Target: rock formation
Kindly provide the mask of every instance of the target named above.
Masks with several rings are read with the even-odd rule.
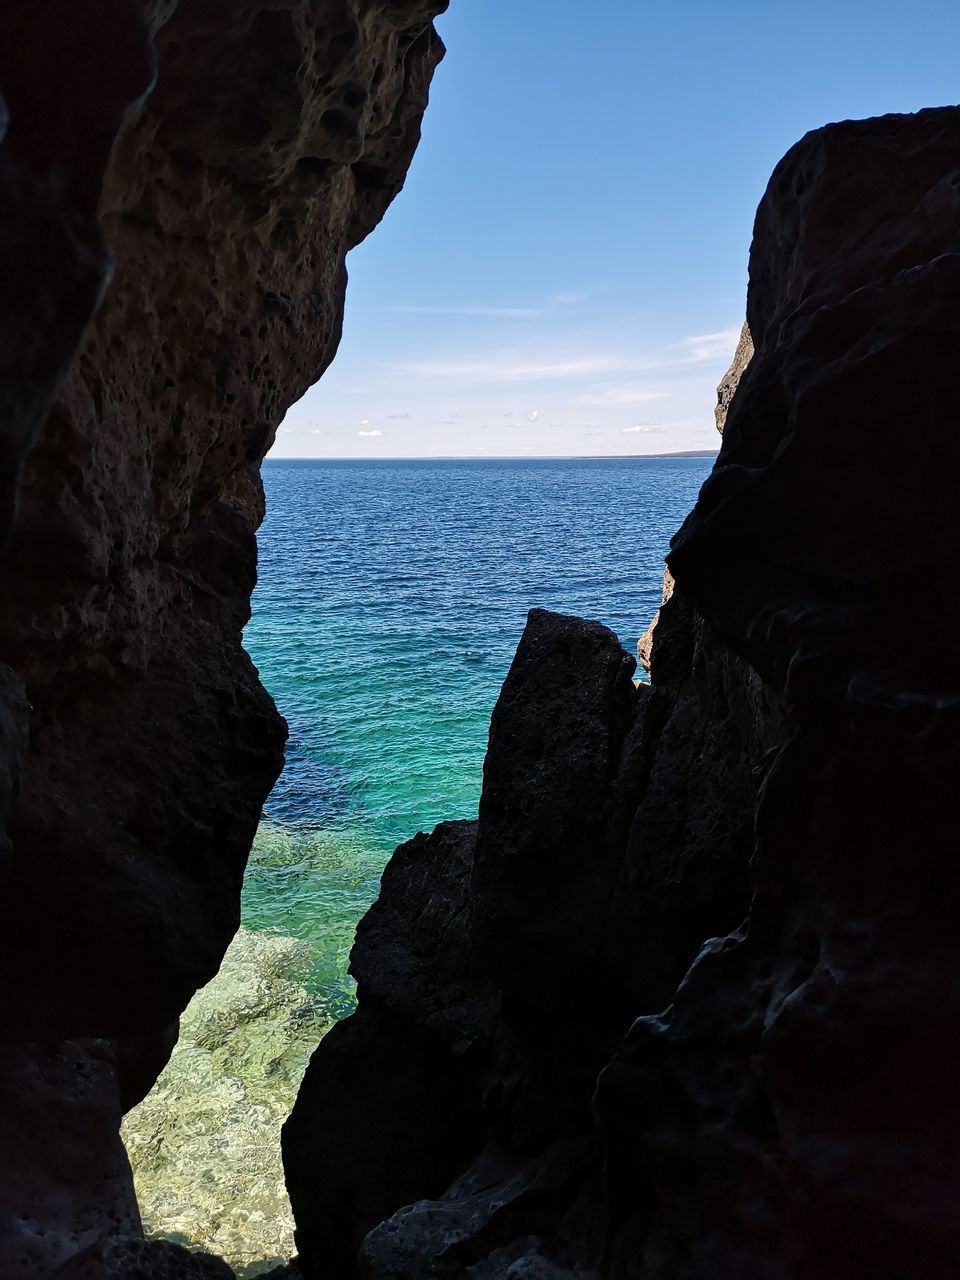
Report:
[[[719,392],[725,431],[718,463],[668,557],[677,589],[664,604],[651,651],[651,687],[633,688],[632,662],[600,625],[534,611],[493,716],[478,823],[446,824],[398,849],[355,945],[360,1007],[315,1052],[283,1141],[304,1274],[403,1280],[458,1274],[476,1280],[734,1280],[947,1280],[960,1272],[960,1126],[954,1092],[960,1064],[955,805],[960,707],[955,655],[960,559],[954,497],[960,460],[952,422],[960,271],[960,108],[831,126],[807,136],[778,165],[758,213],[751,255],[748,324],[756,350]],[[890,630],[908,606],[911,625]]]
[[[722,436],[734,394],[748,365],[754,354],[754,346],[748,323],[744,322],[731,364],[721,380],[717,390],[717,403],[715,407],[715,418],[717,429]]]
[[[754,347],[747,322],[743,326],[731,364],[718,385],[715,419],[718,430],[722,436],[728,411],[735,391],[753,355]],[[664,567],[661,609],[657,612],[637,644],[637,655],[640,665],[648,675],[651,669],[654,635],[663,607],[672,597],[676,584],[669,567]]]
[[[960,265],[960,108],[820,129],[778,166],[756,218],[745,334],[717,406],[726,423],[719,462],[669,557],[677,589],[665,600],[649,652],[651,686],[635,688],[632,661],[602,625],[534,611],[494,713],[478,822],[446,824],[398,849],[356,943],[359,1007],[316,1051],[285,1133],[285,1160],[304,1274],[388,1280],[462,1274],[476,1280],[727,1280],[952,1280],[960,1270],[956,829],[960,537],[954,516],[958,450],[952,422]],[[257,468],[284,411],[325,369],[339,341],[347,250],[372,229],[403,182],[440,45],[430,23],[444,0],[47,0],[8,0],[0,12],[0,537],[0,840],[1,906],[0,1270],[6,1280],[227,1276],[225,1263],[143,1240],[119,1127],[121,1109],[144,1095],[172,1050],[178,1014],[218,966],[237,926],[240,883],[261,804],[280,766],[284,727],[241,647],[263,502]]]
[[[172,1025],[194,991],[213,976],[238,923],[240,885],[261,805],[281,765],[284,726],[240,644],[257,562],[254,533],[263,513],[258,467],[283,414],[330,363],[341,331],[346,252],[373,228],[404,181],[441,45],[430,23],[443,0],[90,0],[50,0],[41,19],[30,0],[8,0],[0,13],[0,245],[5,266],[0,291],[0,521],[7,543],[0,566],[0,742],[2,1038],[11,1081],[0,1128],[19,1133],[27,1112],[38,1177],[31,1218],[16,1143],[3,1144],[0,1270],[8,1280],[35,1280],[62,1263],[107,1275],[101,1240],[137,1229],[129,1176],[117,1133],[120,1104],[144,1095],[171,1050]],[[44,1099],[60,1090],[71,1118],[68,1136]]]

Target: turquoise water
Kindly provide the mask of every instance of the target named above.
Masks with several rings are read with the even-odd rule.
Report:
[[[382,866],[397,844],[442,820],[476,815],[489,717],[531,606],[600,619],[614,630],[630,653],[659,604],[664,552],[711,467],[711,459],[412,461],[268,461],[263,468],[268,514],[260,535],[260,578],[244,640],[290,728],[286,768],[268,803],[248,871],[244,896],[244,925],[307,940],[313,951],[312,984],[335,1016],[349,1011],[353,993],[345,969],[356,921],[376,895]]]

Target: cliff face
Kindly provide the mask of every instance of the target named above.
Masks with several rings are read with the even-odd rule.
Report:
[[[256,566],[255,531],[264,512],[258,465],[286,408],[325,370],[340,337],[347,251],[372,229],[401,185],[417,141],[430,76],[443,50],[430,22],[445,0],[277,0],[267,6],[242,0],[100,0],[84,7],[56,0],[41,24],[27,0],[13,0],[0,15],[0,186],[2,443],[0,504],[8,537],[2,560],[0,801],[5,817],[0,965],[5,975],[0,1033],[31,1078],[32,1041],[85,1040],[52,1056],[90,1055],[103,1097],[76,1142],[88,1148],[68,1176],[57,1175],[57,1134],[39,1086],[34,1146],[61,1200],[57,1242],[31,1227],[0,1240],[4,1276],[43,1274],[81,1245],[136,1220],[118,1139],[117,1073],[127,1104],[147,1090],[169,1050],[172,1024],[195,990],[213,975],[238,922],[241,877],[262,804],[282,763],[284,725],[240,645]],[[116,1197],[93,1192],[88,1175],[107,1144],[120,1162]],[[100,1209],[83,1228],[72,1200],[85,1195]],[[22,1117],[7,1114],[0,1125],[15,1132]],[[18,1180],[9,1169],[2,1182],[15,1196]],[[94,321],[83,331],[111,276]]]
[[[803,139],[778,166],[758,212],[751,257],[748,323],[755,347],[720,389],[725,435],[717,465],[668,560],[678,588],[664,604],[651,648],[652,687],[633,689],[631,661],[600,625],[533,612],[494,714],[478,823],[444,825],[398,849],[353,951],[360,1006],[316,1051],[283,1141],[305,1272],[397,1280],[430,1276],[715,1280],[719,1277],[947,1280],[960,1269],[960,1128],[954,1098],[959,1061],[955,858],[958,691],[954,650],[960,557],[952,497],[960,464],[952,417],[960,237],[960,109],[827,127]],[[910,627],[890,629],[908,607]]]

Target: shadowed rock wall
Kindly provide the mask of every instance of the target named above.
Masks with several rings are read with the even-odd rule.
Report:
[[[533,612],[493,716],[478,823],[446,824],[398,849],[353,951],[360,1006],[316,1051],[284,1134],[285,1161],[305,1273],[398,1280],[457,1274],[477,1280],[740,1280],[947,1280],[960,1272],[960,1121],[955,1098],[960,1059],[956,782],[960,760],[960,700],[956,664],[960,560],[955,504],[960,445],[952,428],[960,331],[960,108],[827,127],[804,138],[777,167],[758,213],[750,267],[747,335],[718,399],[726,430],[718,462],[668,559],[677,588],[663,606],[650,653],[652,686],[633,688],[632,662],[602,625]]]
[[[59,1179],[58,1243],[41,1239],[45,1221],[0,1237],[3,1274],[36,1277],[100,1234],[137,1224],[118,1138],[117,1071],[127,1105],[147,1090],[170,1050],[171,1025],[196,989],[212,977],[237,926],[242,873],[262,805],[281,765],[285,727],[240,645],[256,568],[255,532],[264,511],[258,467],[283,414],[333,359],[341,330],[346,252],[373,228],[401,186],[417,140],[430,77],[443,49],[430,23],[445,0],[156,0],[141,7],[131,0],[51,1],[40,21],[34,4],[13,0],[0,13],[0,246],[5,266],[0,288],[0,504],[8,539],[2,558],[0,793],[7,833],[0,847],[0,966],[4,975],[0,1036],[30,1059],[29,1041],[79,1040],[64,1060],[90,1052],[103,1097],[75,1135],[93,1170],[110,1144],[119,1161],[116,1204],[96,1185],[100,1216],[80,1229],[76,1199],[94,1194],[82,1156],[58,1175],[58,1135],[40,1096],[33,1144],[38,1166]],[[4,1174],[4,1222],[24,1215],[18,1178]],[[112,273],[94,322],[83,331]]]

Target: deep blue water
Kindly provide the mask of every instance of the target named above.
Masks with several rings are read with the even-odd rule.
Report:
[[[260,535],[260,576],[245,644],[290,726],[287,766],[267,806],[243,894],[246,925],[310,939],[315,953],[314,984],[338,1013],[350,1007],[346,962],[356,921],[376,894],[380,871],[396,844],[443,819],[475,816],[489,717],[531,606],[596,618],[612,628],[630,653],[659,604],[663,555],[710,469],[711,459],[407,461],[268,461],[263,468],[268,514]]]

